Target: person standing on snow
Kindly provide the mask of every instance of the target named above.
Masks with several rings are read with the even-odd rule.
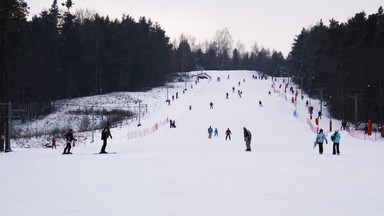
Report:
[[[318,113],[318,117],[320,120],[322,116],[322,112],[320,110]]]
[[[56,150],[56,139],[54,137],[52,140],[52,149],[55,148]]]
[[[214,131],[214,136],[218,136],[218,129],[216,127]]]
[[[112,136],[110,132],[110,123],[107,123],[107,124],[104,128],[102,132],[102,136],[101,139],[103,140],[103,144],[101,149],[100,154],[107,154],[107,152],[105,151],[107,144],[107,139],[110,137],[112,140]]]
[[[71,144],[73,140],[76,141],[78,140],[73,137],[73,133],[72,129],[70,129],[66,136],[66,148],[65,146],[63,154],[73,154],[70,152],[71,148]]]
[[[209,133],[208,138],[210,139],[212,135],[213,131],[212,127],[210,126],[208,129],[208,135]]]
[[[226,138],[225,138],[227,141],[228,137],[230,141],[231,139],[231,135],[230,137],[231,133],[231,132],[229,128],[228,128],[225,133],[226,134]]]
[[[210,109],[213,109],[213,103],[211,101],[210,103],[209,106],[210,104]]]
[[[244,133],[244,139],[246,143],[246,151],[251,151],[251,145],[250,147],[252,136],[250,131],[245,128],[247,127],[243,127]]]
[[[331,137],[332,142],[333,140],[333,154],[334,156],[337,152],[338,156],[340,154],[339,147],[340,139],[340,135],[338,131],[336,130],[334,134]]]
[[[320,130],[316,137],[315,146],[318,145],[319,145],[319,154],[322,154],[323,152],[323,143],[325,139],[326,143],[327,145],[328,143],[328,142],[325,135],[324,136],[323,129],[320,129]]]

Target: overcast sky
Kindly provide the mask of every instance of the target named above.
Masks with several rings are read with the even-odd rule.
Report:
[[[93,9],[101,15],[121,19],[122,14],[129,15],[137,21],[139,17],[144,16],[159,24],[166,31],[166,35],[170,37],[171,41],[175,38],[179,39],[181,34],[190,35],[196,38],[196,42],[202,42],[213,38],[217,30],[228,29],[234,40],[234,47],[240,40],[249,52],[255,43],[263,47],[280,51],[286,56],[290,51],[295,36],[299,34],[302,28],[307,28],[317,23],[321,18],[327,26],[331,18],[344,23],[358,12],[365,11],[367,15],[377,12],[378,8],[384,5],[384,0],[265,0],[191,0],[187,1],[179,0],[90,0],[73,0],[75,5],[72,11],[81,8]],[[52,4],[53,0],[25,0],[30,8],[29,18],[45,9],[49,9]],[[59,5],[67,0],[58,0]]]

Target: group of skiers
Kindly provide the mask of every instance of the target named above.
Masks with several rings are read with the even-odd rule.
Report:
[[[246,143],[246,151],[251,151],[251,142],[252,136],[250,131],[245,127],[243,127],[244,139],[244,140]],[[214,133],[214,136],[218,136],[218,130],[216,127],[214,131],[211,126],[209,126],[208,131],[208,138],[211,139],[212,137],[212,133]],[[230,129],[228,127],[227,130],[225,132],[225,140],[231,140],[231,137],[232,133]]]
[[[323,133],[323,129],[320,129],[318,135],[317,133],[316,139],[314,143],[314,149],[318,144],[319,148],[319,154],[323,154],[324,149],[323,146],[324,140],[328,145],[328,141],[326,138],[325,134]],[[332,136],[331,134],[331,139],[333,142],[333,155],[339,155],[340,153],[339,147],[340,141],[340,133],[336,130]]]
[[[106,149],[107,143],[107,139],[110,138],[112,139],[112,136],[110,130],[110,123],[107,123],[105,127],[103,129],[101,135],[101,140],[103,140],[103,144],[101,149],[100,154],[107,154]],[[66,135],[65,137],[66,139],[66,146],[64,149],[63,155],[64,154],[72,154],[71,149],[71,147],[72,141],[76,141],[78,140],[74,138],[73,131],[71,128]],[[52,143],[52,147],[56,148],[56,140],[57,139],[53,138]]]

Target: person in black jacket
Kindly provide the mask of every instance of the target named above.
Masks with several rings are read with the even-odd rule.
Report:
[[[102,132],[102,136],[101,138],[103,141],[103,145],[101,149],[100,154],[106,154],[107,152],[105,151],[107,144],[107,139],[110,137],[112,140],[112,136],[110,132],[110,123],[107,123],[107,124],[104,128]]]
[[[73,154],[70,152],[71,148],[71,144],[73,140],[76,141],[78,140],[73,137],[73,133],[72,129],[70,129],[66,136],[66,148],[65,146],[63,154]]]
[[[244,133],[244,139],[246,143],[246,151],[251,151],[251,144],[250,146],[251,142],[252,136],[250,131],[245,127],[243,127]]]

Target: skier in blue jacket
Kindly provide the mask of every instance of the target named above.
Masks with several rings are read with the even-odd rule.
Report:
[[[212,127],[210,126],[208,129],[208,138],[210,138],[211,139],[213,131]]]
[[[324,139],[327,145],[328,143],[328,142],[325,135],[324,136],[323,129],[320,129],[319,133],[317,134],[315,144],[319,145],[319,154],[322,154],[323,152],[323,145]]]
[[[339,147],[340,139],[340,135],[338,131],[336,130],[334,134],[331,137],[332,142],[333,140],[333,154],[334,156],[337,152],[338,156],[340,153]]]

